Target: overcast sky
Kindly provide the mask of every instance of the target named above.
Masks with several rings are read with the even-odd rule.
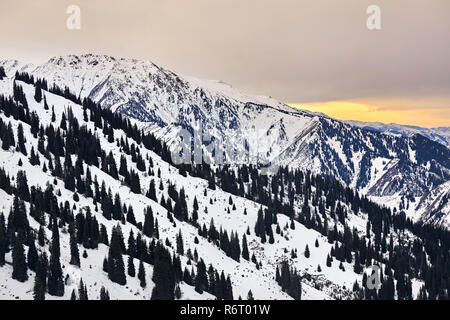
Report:
[[[450,90],[450,0],[206,0],[129,0],[125,1],[75,0],[0,0],[0,58],[15,58],[20,60],[41,63],[56,55],[75,53],[104,53],[119,57],[146,59],[182,74],[202,78],[222,80],[248,93],[269,95],[286,102],[311,102],[356,99],[422,99],[425,106],[429,97],[448,113]],[[66,27],[66,9],[71,3],[81,6],[81,31],[69,31]],[[366,10],[369,4],[380,5],[382,30],[369,31],[366,26]]]

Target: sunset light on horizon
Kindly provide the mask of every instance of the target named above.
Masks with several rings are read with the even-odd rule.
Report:
[[[340,120],[353,120],[367,122],[396,123],[396,124],[417,126],[430,128],[450,126],[450,103],[449,99],[441,98],[431,98],[433,99],[421,100],[399,99],[377,99],[371,100],[362,99],[304,103],[286,103],[294,108],[323,113],[333,118]]]

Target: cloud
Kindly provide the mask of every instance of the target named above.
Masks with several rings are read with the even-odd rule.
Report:
[[[269,95],[283,101],[321,101],[395,97],[424,97],[449,96],[450,80],[450,22],[450,0],[376,0],[381,9],[382,30],[370,32],[366,27],[366,8],[374,2],[367,0],[332,0],[226,0],[206,0],[186,1],[174,0],[130,1],[82,0],[76,2],[81,6],[82,30],[69,32],[66,27],[66,8],[73,0],[1,0],[0,37],[2,44],[2,58],[16,58],[28,61],[42,62],[54,55],[91,52],[150,60],[177,72],[202,78],[219,79],[249,93]]]

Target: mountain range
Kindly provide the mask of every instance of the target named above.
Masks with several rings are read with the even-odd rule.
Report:
[[[246,95],[223,83],[182,77],[148,62],[93,55],[71,56],[52,58],[41,66],[24,65],[16,61],[0,61],[6,74],[0,77],[0,284],[0,299],[106,299],[315,299],[448,299],[449,237],[444,227],[449,225],[449,151],[447,147],[420,134],[400,136],[356,127],[320,114],[294,109],[271,98]],[[206,131],[223,145],[228,165],[176,165],[168,155],[184,143],[178,139],[181,129],[199,135]],[[378,290],[366,287],[374,265],[382,267]],[[265,175],[257,165],[258,158],[278,164],[280,171]],[[255,158],[240,159],[251,143],[258,146]]]
[[[450,180],[450,150],[447,143],[449,128],[436,129],[339,121],[322,114],[295,109],[268,97],[246,95],[220,81],[207,81],[181,76],[149,62],[130,59],[118,59],[108,56],[86,54],[56,57],[39,66],[10,61],[1,62],[7,73],[11,74],[18,70],[25,71],[60,87],[68,87],[80,98],[88,97],[104,107],[138,120],[140,126],[164,140],[174,149],[180,146],[180,130],[186,130],[205,144],[202,138],[207,132],[219,146],[224,146],[225,158],[229,163],[270,163],[332,176],[350,187],[384,202],[383,197],[395,198],[391,205],[398,208],[402,197],[418,198]]]

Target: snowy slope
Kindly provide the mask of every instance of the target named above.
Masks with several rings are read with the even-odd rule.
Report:
[[[284,237],[277,236],[275,244],[261,244],[259,238],[252,234],[247,237],[249,245],[250,254],[254,254],[263,266],[260,270],[256,270],[253,263],[242,260],[238,263],[227,256],[214,245],[197,235],[197,229],[186,223],[178,222],[175,229],[167,217],[167,210],[143,195],[132,194],[127,187],[95,167],[90,167],[93,177],[97,177],[100,184],[104,181],[114,194],[119,193],[124,204],[133,205],[137,221],[143,221],[144,209],[150,204],[159,222],[160,232],[174,244],[177,231],[182,230],[186,248],[196,249],[207,265],[212,264],[219,270],[231,275],[235,299],[239,296],[246,297],[250,288],[257,299],[291,299],[281,289],[274,279],[275,266],[283,259],[289,259],[290,249],[298,249],[300,253],[307,243],[311,249],[311,258],[307,259],[301,255],[290,262],[303,272],[318,277],[317,283],[326,283],[321,291],[314,288],[314,283],[305,282],[303,286],[303,299],[328,299],[349,296],[348,288],[361,276],[353,273],[351,265],[345,265],[346,271],[339,270],[337,261],[329,268],[317,273],[316,268],[320,263],[323,267],[331,247],[326,238],[317,232],[306,228],[297,222],[295,231],[287,229]],[[208,183],[203,180],[179,175],[177,170],[169,165],[152,152],[142,148],[143,155],[152,157],[156,168],[161,169],[161,179],[140,172],[141,185],[147,187],[154,178],[157,186],[161,180],[165,186],[169,182],[175,182],[178,188],[185,187],[189,205],[192,206],[192,201],[195,195],[200,205],[199,222],[208,225],[213,217],[216,227],[220,226],[229,231],[236,231],[241,236],[248,228],[253,229],[260,206],[248,200],[231,195],[233,201],[239,209],[227,215],[226,210],[230,195],[220,190],[208,190],[208,196],[202,195]],[[107,252],[107,248],[101,244],[97,250],[86,249],[89,258],[82,258],[80,269],[69,264],[70,256],[69,251],[68,234],[62,231],[61,236],[62,261],[64,274],[69,276],[64,299],[68,299],[73,288],[77,287],[80,277],[87,284],[90,296],[97,299],[101,286],[108,287],[113,299],[149,299],[152,288],[152,265],[146,265],[148,287],[141,289],[137,279],[128,277],[126,287],[111,283],[102,269],[102,262]],[[0,155],[0,165],[5,168],[12,178],[21,170],[27,171],[29,185],[45,187],[48,183],[54,184],[54,177],[48,172],[44,172],[38,167],[31,166],[27,157],[13,150],[7,151],[1,150]],[[122,152],[115,145],[108,142],[99,129],[95,129],[92,122],[88,123],[83,122],[82,108],[65,99],[46,92],[45,96],[50,106],[55,106],[56,123],[60,122],[63,113],[72,108],[81,125],[86,124],[89,128],[98,132],[105,150],[112,151],[118,163]],[[24,299],[32,299],[33,273],[30,273],[30,280],[23,284],[9,278],[13,269],[8,264],[0,269],[1,284],[0,297],[7,299],[19,298]],[[61,179],[56,179],[55,189],[61,191],[60,202],[68,201],[70,205],[83,210],[88,206],[95,212],[95,207],[91,200],[81,195],[78,203],[73,200],[73,193],[65,189]],[[43,103],[38,104],[33,99],[34,87],[20,82],[26,94],[30,110],[38,112],[43,124],[51,124],[51,110],[43,110]],[[199,295],[190,286],[182,285],[183,299],[209,299],[214,298],[208,294]],[[2,212],[8,215],[13,198],[2,191],[0,207]],[[28,125],[24,124],[28,151],[33,146],[37,151],[37,142],[30,133]],[[108,221],[99,213],[97,219],[108,228],[109,234],[116,222]],[[131,229],[136,234],[140,232],[133,225],[120,225],[126,238]],[[19,122],[1,114],[2,121],[11,123],[15,132]],[[7,95],[12,93],[11,87],[2,82],[1,87]],[[290,219],[280,215],[280,225],[285,225]],[[116,131],[114,136],[126,138],[122,132]],[[198,245],[193,245],[196,235],[200,241]],[[314,243],[317,238],[319,242],[319,248],[314,248]],[[22,167],[16,166],[20,158],[23,163]],[[31,219],[33,229],[39,225]],[[187,259],[182,256],[182,262],[186,265]],[[243,215],[243,208],[247,208],[247,215]],[[7,261],[11,263],[11,257],[7,255]],[[128,155],[128,163],[133,163]],[[48,247],[39,249],[48,251]],[[168,197],[167,190],[163,194]],[[203,212],[205,207],[209,213]]]
[[[429,191],[428,193],[421,197],[415,209],[420,217],[420,221],[433,224],[445,226],[450,229],[450,181],[449,181]]]
[[[244,94],[221,81],[206,81],[178,75],[150,62],[87,54],[78,56],[74,55],[53,58],[43,65],[35,67],[23,67],[19,62],[4,61],[8,75],[12,75],[16,69],[29,71],[37,78],[45,78],[50,84],[54,83],[63,88],[67,86],[80,97],[89,97],[103,106],[122,113],[138,120],[142,126],[170,144],[174,150],[181,144],[180,130],[185,129],[205,144],[211,139],[202,135],[214,137],[219,149],[225,152],[225,161],[235,164],[244,163],[268,163],[286,165],[296,168],[334,176],[342,182],[372,196],[410,195],[419,196],[450,179],[449,149],[441,148],[430,141],[424,141],[417,135],[405,137],[357,128],[352,125],[332,119],[324,115],[292,108],[271,98]],[[206,157],[211,156],[211,152],[205,151]]]
[[[205,261],[206,265],[212,264],[216,269],[230,275],[233,286],[234,297],[246,298],[250,289],[256,299],[291,299],[275,281],[275,268],[284,260],[289,261],[290,265],[297,268],[303,277],[302,299],[339,299],[354,298],[351,288],[355,282],[361,283],[362,275],[354,272],[352,263],[333,261],[330,267],[326,267],[326,259],[333,246],[322,234],[296,221],[293,229],[287,226],[292,222],[286,215],[278,214],[278,220],[284,235],[277,234],[273,225],[275,239],[274,244],[264,243],[253,233],[260,204],[228,193],[220,189],[210,190],[206,180],[181,175],[178,170],[141,145],[140,149],[144,158],[153,160],[155,171],[161,170],[161,178],[138,171],[130,156],[126,155],[128,164],[138,172],[143,191],[141,195],[134,194],[121,179],[116,180],[96,167],[90,166],[92,175],[112,189],[113,194],[119,193],[124,204],[133,206],[137,222],[144,222],[144,208],[151,206],[159,223],[161,238],[176,244],[176,235],[181,229],[185,249],[196,250]],[[338,164],[370,175],[366,188],[380,187],[373,181],[385,178],[384,189],[392,187],[386,177],[388,173],[394,178],[403,174],[397,169],[410,163],[416,178],[422,178],[420,167],[431,176],[430,168],[422,168],[423,162],[427,161],[442,171],[447,163],[424,158],[422,150],[427,149],[431,157],[435,154],[445,157],[445,150],[419,137],[407,139],[392,137],[379,141],[380,134],[351,129],[348,125],[328,118],[285,108],[281,106],[258,105],[254,103],[276,103],[265,98],[253,97],[252,103],[236,107],[236,114],[248,112],[248,126],[254,121],[265,128],[269,125],[269,137],[273,147],[278,146],[276,154],[280,162],[294,159],[294,166],[320,170],[329,165],[329,171],[339,172]],[[170,198],[166,188],[169,182],[185,190],[189,211],[193,210],[193,198],[197,198],[199,205],[199,223],[209,227],[212,218],[216,227],[235,232],[241,237],[249,229],[251,234],[247,236],[250,252],[263,265],[258,270],[252,262],[241,259],[240,263],[227,256],[218,246],[199,236],[197,229],[190,224],[176,220],[175,224],[169,220],[167,210],[158,203],[144,196],[152,179],[158,187],[161,181],[165,190],[157,190],[157,198]],[[68,276],[65,299],[69,298],[71,289],[76,287],[80,278],[87,284],[90,297],[97,299],[101,286],[107,287],[113,299],[149,299],[153,286],[151,279],[153,266],[145,264],[148,286],[142,290],[137,279],[128,277],[126,287],[112,283],[102,269],[102,261],[107,253],[107,247],[101,244],[97,250],[87,249],[88,257],[81,260],[81,269],[70,265],[69,236],[62,229],[61,240],[63,271]],[[88,206],[100,223],[107,227],[109,234],[117,222],[106,220],[90,199],[81,194],[78,202],[74,201],[72,192],[64,188],[64,182],[37,166],[31,166],[29,159],[12,148],[7,151],[0,150],[0,165],[14,178],[19,170],[26,170],[29,186],[40,186],[44,189],[47,184],[53,184],[60,193],[58,202],[67,202],[84,212]],[[107,152],[111,151],[117,164],[124,153],[115,143],[111,143],[93,123],[83,121],[83,108],[59,96],[44,92],[48,104],[55,107],[56,125],[60,123],[63,113],[71,108],[80,125],[85,125],[99,136],[102,148]],[[0,299],[32,298],[33,272],[28,281],[22,284],[10,278],[13,268],[8,264],[0,268]],[[43,102],[37,104],[34,99],[34,86],[18,82],[23,88],[27,98],[30,112],[36,111],[43,125],[51,124],[51,110],[44,110]],[[353,212],[350,206],[345,205],[347,226],[362,236],[366,233],[367,214],[363,212]],[[198,294],[192,287],[181,283],[182,299],[214,299],[209,293]],[[1,191],[0,210],[8,216],[12,197]],[[23,123],[28,151],[33,146],[37,151],[37,140],[31,135],[29,126]],[[12,77],[0,81],[0,94],[12,95]],[[394,241],[412,241],[417,239],[407,231],[400,234],[393,234]],[[207,85],[221,94],[230,94],[231,88],[219,83]],[[19,121],[0,113],[3,123],[12,123],[13,131],[17,132]],[[125,223],[121,227],[126,238],[131,230],[137,235],[140,231],[135,226]],[[114,130],[115,139],[126,139],[130,145],[134,142],[121,130]],[[156,120],[152,125],[157,126],[161,137],[169,132],[170,124],[159,127]],[[334,226],[341,231],[345,228],[341,223],[328,217],[330,228]],[[304,199],[294,199],[294,208],[296,213],[300,212]],[[413,295],[417,296],[421,281],[413,278]],[[362,185],[358,177],[349,176],[349,185]],[[292,141],[294,151],[280,147],[284,141]],[[362,167],[366,153],[370,155],[368,168]],[[327,158],[339,159],[339,163],[322,163]],[[305,257],[303,252],[307,245],[311,251],[310,258]],[[84,91],[84,85],[77,87],[78,80],[73,83],[80,94]],[[159,119],[171,119],[173,113],[169,111]],[[182,265],[189,268],[187,257],[181,256]],[[234,92],[235,101],[246,99]],[[237,209],[232,209],[229,203],[230,196]],[[352,150],[348,153],[349,141],[353,141]],[[296,258],[291,256],[292,250],[299,252]],[[34,230],[39,226],[30,218]],[[433,181],[437,184],[440,178],[437,174]],[[248,127],[238,126],[243,133]],[[216,107],[213,112],[220,112],[222,108]],[[20,158],[23,163],[22,167],[17,166]],[[38,250],[48,251],[48,245]],[[7,255],[7,262],[11,263],[11,256]],[[448,185],[443,185],[442,190],[448,190]],[[300,159],[311,161],[301,164]],[[97,67],[94,60],[92,68]],[[85,82],[87,87],[93,83]],[[311,211],[318,208],[311,206]],[[45,161],[41,153],[40,158]]]

